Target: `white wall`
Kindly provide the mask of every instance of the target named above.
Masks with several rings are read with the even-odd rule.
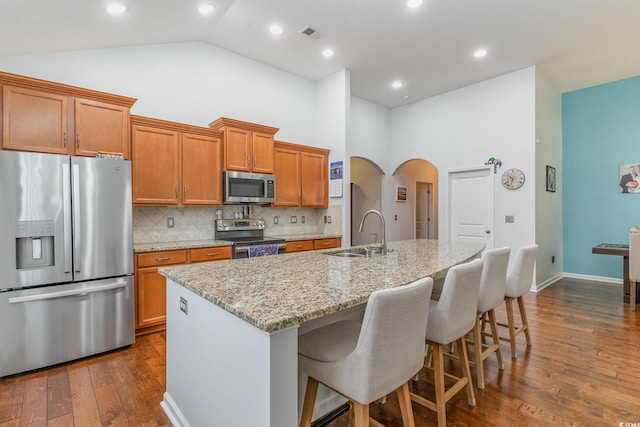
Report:
[[[389,147],[391,140],[391,110],[360,98],[351,96],[350,133],[347,148],[347,152],[348,156],[352,156],[365,158],[376,164],[386,174],[390,174],[389,157]]]
[[[538,287],[542,287],[552,282],[562,274],[563,268],[562,189],[562,149],[561,94],[555,89],[550,81],[541,71],[537,69],[536,76],[536,161],[538,174],[536,180],[536,241],[539,246],[539,253],[536,266],[536,274]],[[547,164],[556,168],[556,192],[546,192],[546,168]],[[552,264],[552,256],[556,258]]]
[[[430,161],[439,171],[439,234],[441,238],[448,235],[448,199],[447,170],[481,165],[491,157],[501,158],[503,165],[495,178],[495,246],[510,246],[515,248],[535,241],[535,185],[536,175],[535,152],[535,68],[531,67],[392,110],[392,143],[390,147],[391,168],[394,169],[408,159],[421,158]],[[526,173],[527,183],[518,190],[510,191],[501,186],[499,177],[507,168],[519,168]],[[505,215],[515,215],[515,224],[505,224]]]
[[[4,71],[131,97],[139,99],[132,108],[133,114],[203,126],[222,116],[281,128],[275,138],[302,144],[327,146],[315,136],[316,86],[314,82],[202,42],[189,42],[28,55],[0,56],[0,70]]]
[[[341,206],[341,218],[345,219],[342,223],[342,236],[350,236],[349,205],[349,163],[346,157],[346,149],[350,111],[350,70],[342,70],[318,82],[316,86],[316,112],[315,121],[316,125],[315,132],[317,139],[316,146],[324,147],[330,149],[329,162],[343,161],[343,180],[342,197],[330,198],[329,202],[330,206]],[[347,244],[348,239],[344,238],[343,246]]]
[[[353,245],[371,244],[376,242],[381,242],[381,235],[380,222],[378,218],[367,218],[362,232],[357,231],[359,224],[366,212],[371,209],[382,211],[381,195],[382,191],[382,181],[383,177],[378,167],[371,162],[360,157],[351,157],[350,161],[351,181],[354,186],[351,198],[352,204],[351,208],[352,236],[352,241]],[[378,234],[375,240],[374,233]],[[345,235],[345,240],[349,237]]]

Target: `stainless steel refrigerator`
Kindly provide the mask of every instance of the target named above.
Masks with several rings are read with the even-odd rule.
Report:
[[[134,342],[134,310],[131,172],[131,162],[118,159],[72,157],[61,155],[5,151],[0,151],[0,377],[64,362],[128,345]]]

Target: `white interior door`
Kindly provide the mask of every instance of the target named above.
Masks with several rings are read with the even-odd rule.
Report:
[[[482,168],[480,169],[454,171],[449,173],[449,195],[450,207],[449,211],[450,239],[456,241],[479,241],[485,243],[487,248],[493,248],[494,189],[492,168]]]
[[[432,238],[432,222],[431,224],[432,206],[431,198],[432,192],[432,184],[423,182],[416,182],[416,207],[415,225],[416,231],[415,238]]]

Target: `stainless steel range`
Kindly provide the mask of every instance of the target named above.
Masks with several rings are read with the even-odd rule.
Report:
[[[221,220],[216,220],[215,237],[216,240],[228,241],[233,243],[232,248],[233,258],[247,258],[268,255],[282,254],[286,252],[286,244],[285,239],[279,238],[264,237],[265,222],[264,219],[223,219]]]

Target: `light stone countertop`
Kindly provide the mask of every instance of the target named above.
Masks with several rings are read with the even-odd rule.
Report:
[[[206,239],[204,240],[176,241],[164,242],[142,243],[134,244],[134,253],[145,252],[150,252],[185,249],[220,246],[230,246],[232,242],[212,239]],[[330,238],[342,237],[341,235],[314,233],[308,233],[310,234],[278,235],[267,235],[264,237],[281,238],[290,241],[308,240]]]
[[[221,246],[231,246],[231,243],[227,241],[216,240],[212,239],[208,239],[204,240],[178,241],[165,242],[143,243],[134,244],[134,253],[143,252],[150,252],[185,249]]]
[[[158,269],[162,275],[258,328],[267,332],[273,332],[364,303],[368,300],[369,295],[376,290],[401,286],[423,277],[444,275],[450,267],[474,259],[483,249],[485,244],[472,242],[454,242],[421,239],[387,243],[391,250],[387,255],[368,258],[345,258],[327,255],[335,250],[304,252],[254,258],[201,263]]]
[[[277,238],[281,238],[287,241],[314,240],[315,239],[340,238],[343,236],[339,234],[333,234],[311,233],[307,233],[305,234],[278,234],[274,235],[270,234],[266,234],[265,237]]]

